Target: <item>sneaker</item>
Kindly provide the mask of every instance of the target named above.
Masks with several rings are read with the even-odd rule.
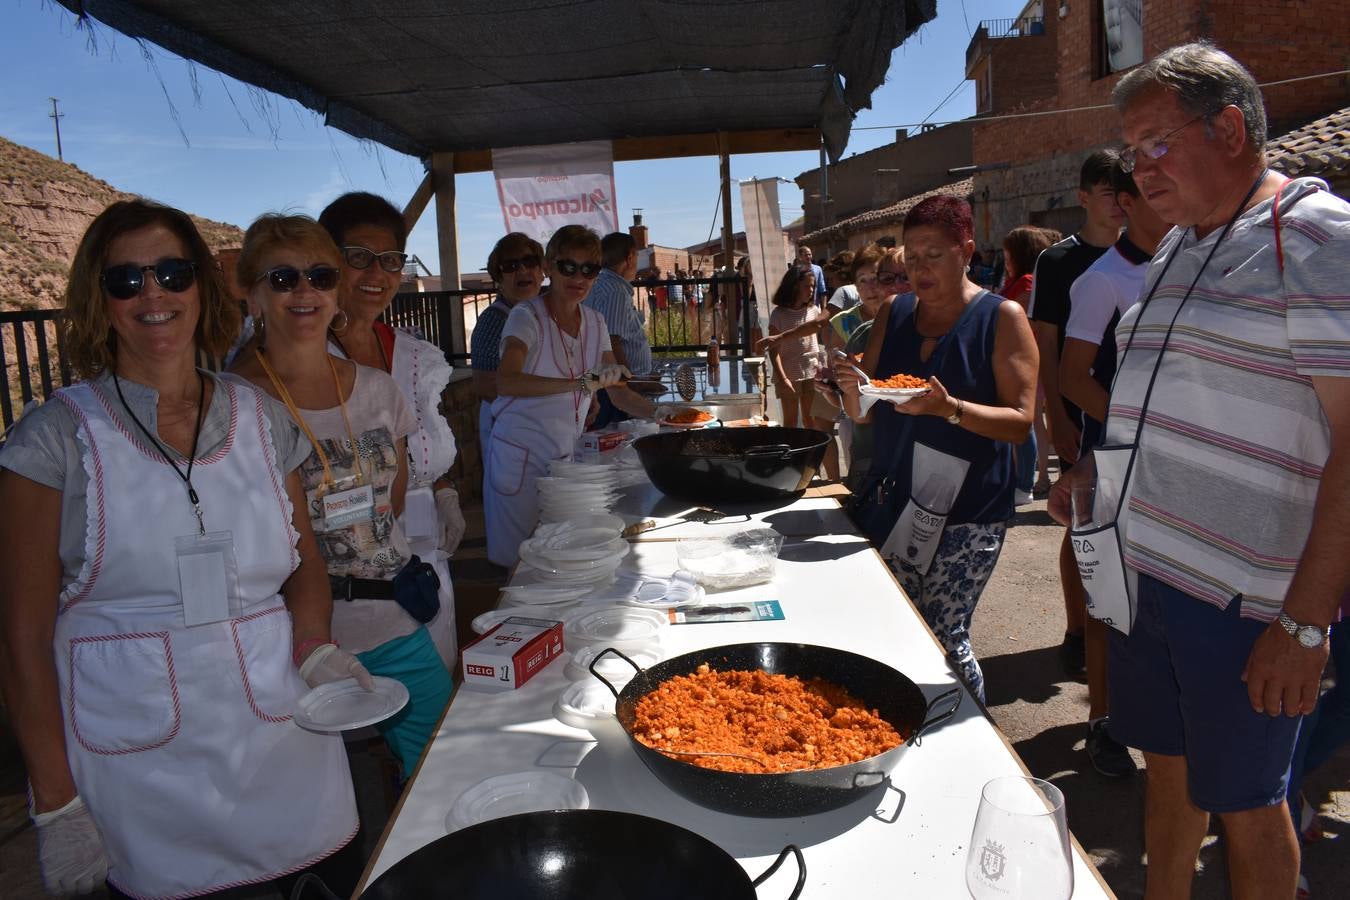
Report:
[[[1018,489],[1015,492],[1015,506],[1021,507],[1030,504],[1035,500],[1031,491],[1025,491]]]
[[[1080,679],[1086,676],[1085,644],[1083,633],[1066,633],[1059,649],[1060,661],[1065,672],[1070,678]]]
[[[1086,750],[1094,768],[1102,775],[1117,778],[1127,777],[1136,774],[1137,767],[1126,747],[1110,736],[1108,728],[1109,720],[1103,719],[1090,726],[1086,744]]]

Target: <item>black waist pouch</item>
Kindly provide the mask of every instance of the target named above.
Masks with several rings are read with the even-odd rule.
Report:
[[[439,579],[432,565],[424,562],[414,555],[405,566],[392,580],[395,601],[417,621],[424,624],[430,622],[440,610],[440,604],[438,592],[440,585]]]

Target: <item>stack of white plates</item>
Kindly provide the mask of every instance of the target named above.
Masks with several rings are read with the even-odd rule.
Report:
[[[589,514],[560,522],[542,525],[533,537],[521,543],[519,557],[523,567],[520,579],[506,590],[513,602],[536,604],[571,602],[596,587],[612,584],[616,571],[630,551],[630,544],[620,536],[624,524],[622,519],[608,514]]]
[[[550,463],[550,476],[538,478],[540,521],[547,523],[558,522],[584,515],[608,512],[616,500],[618,489],[613,468],[607,465],[575,463],[568,460],[558,460]]]

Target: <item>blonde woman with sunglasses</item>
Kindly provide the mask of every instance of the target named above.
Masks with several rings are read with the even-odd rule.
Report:
[[[484,500],[489,560],[508,568],[516,563],[520,544],[534,529],[538,520],[537,478],[546,474],[550,461],[570,456],[575,440],[584,432],[595,390],[608,389],[614,405],[634,416],[650,418],[655,406],[622,384],[632,373],[614,361],[607,328],[598,311],[581,306],[601,268],[601,241],[594,231],[579,225],[568,225],[553,234],[545,251],[545,267],[551,284],[540,296],[514,306],[503,330],[497,397],[493,402],[493,430],[486,449]]]
[[[452,692],[452,679],[425,626],[440,610],[435,574],[412,551],[401,523],[408,480],[407,438],[416,431],[416,419],[394,379],[385,372],[329,353],[329,327],[341,314],[338,303],[340,253],[325,230],[309,217],[266,215],[249,227],[238,263],[239,282],[247,286],[250,310],[262,323],[260,346],[237,360],[231,372],[283,403],[304,432],[310,452],[299,468],[309,515],[324,559],[333,600],[332,642],[354,655],[371,673],[397,679],[409,690],[408,706],[377,725],[406,774],[412,772]]]
[[[308,447],[286,411],[251,388],[195,368],[196,353],[221,354],[238,331],[238,307],[226,299],[208,249],[189,218],[177,210],[138,199],[115,203],[94,219],[76,251],[65,299],[64,346],[80,379],[20,421],[0,456],[0,683],[25,762],[44,882],[52,895],[87,893],[107,885],[112,897],[200,896],[234,886],[284,881],[313,866],[333,888],[349,893],[360,873],[358,823],[349,769],[340,737],[304,732],[290,718],[309,687],[351,676],[370,679],[358,661],[330,643],[331,600],[297,471]]]

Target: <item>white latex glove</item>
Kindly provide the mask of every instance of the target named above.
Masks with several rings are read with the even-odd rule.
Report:
[[[593,391],[607,388],[618,384],[626,378],[630,380],[633,376],[626,366],[615,363],[601,365],[587,372],[586,377]]]
[[[311,688],[348,678],[355,678],[358,684],[366,691],[374,691],[374,683],[371,675],[361,662],[352,654],[342,649],[333,643],[325,643],[315,648],[301,664],[298,671],[302,678]]]
[[[103,886],[108,870],[108,864],[101,836],[81,797],[76,795],[69,803],[57,810],[31,815],[38,832],[39,858],[44,884],[48,893],[58,896],[72,896],[90,893]]]
[[[458,494],[454,488],[444,487],[436,490],[434,494],[436,507],[441,528],[441,548],[448,556],[452,556],[463,538],[466,528],[466,523],[461,510]]]

